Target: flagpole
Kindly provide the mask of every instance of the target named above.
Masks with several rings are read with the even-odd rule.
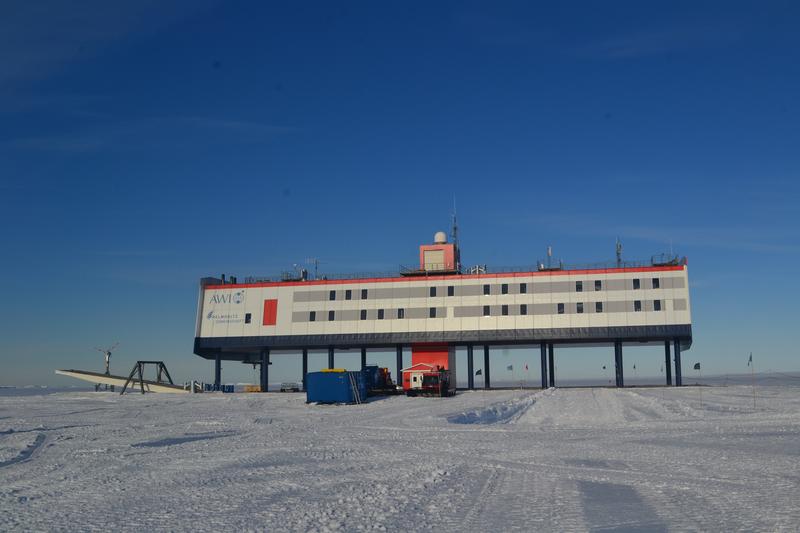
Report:
[[[701,410],[703,405],[702,398],[702,383],[698,383],[699,387],[698,385],[699,390],[700,402]],[[698,368],[698,372],[700,376],[700,381],[702,381],[702,370]]]
[[[756,394],[755,389],[754,368],[754,364],[752,360],[752,352],[750,352],[749,365],[751,368],[751,377],[753,396],[753,407],[755,410],[756,406]]]

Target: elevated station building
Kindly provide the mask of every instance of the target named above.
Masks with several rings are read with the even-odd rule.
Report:
[[[472,269],[472,273],[462,273],[459,248],[439,231],[433,244],[420,246],[420,268],[401,268],[396,276],[310,279],[304,274],[294,279],[263,280],[250,278],[239,284],[235,278],[203,278],[200,285],[194,350],[197,355],[215,361],[215,384],[220,384],[221,361],[239,361],[260,364],[262,391],[267,389],[270,352],[292,350],[302,356],[304,382],[309,350],[327,349],[329,367],[334,368],[336,349],[361,349],[362,366],[366,364],[367,349],[396,349],[398,381],[403,367],[403,348],[410,347],[412,353],[435,350],[449,352],[456,347],[467,347],[468,387],[474,389],[474,350],[484,351],[484,385],[490,388],[490,345],[536,345],[541,351],[541,387],[555,386],[554,351],[558,345],[614,346],[617,386],[624,387],[623,352],[624,345],[663,344],[667,385],[671,385],[674,362],[674,385],[681,385],[681,352],[691,347],[692,333],[686,258],[636,264],[624,263],[582,268],[548,267],[541,263],[532,269],[496,271],[486,268]]]

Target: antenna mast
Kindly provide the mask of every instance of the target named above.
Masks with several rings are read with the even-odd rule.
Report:
[[[616,240],[616,262],[617,268],[620,268],[622,264],[622,251],[623,249],[622,244],[619,239],[618,237]]]
[[[461,272],[460,251],[458,236],[458,229],[456,209],[456,199],[454,195],[453,202],[453,209],[451,217],[452,218],[451,231],[451,239],[454,244],[455,252],[455,265],[456,269],[459,273]]]
[[[314,280],[318,280],[318,267],[320,262],[319,258],[313,257],[312,258],[308,258],[306,259],[306,263],[313,263],[314,267]]]
[[[116,342],[109,348],[103,348],[95,347],[95,351],[96,350],[104,354],[105,372],[106,375],[110,375],[110,361],[112,354],[112,352],[116,349],[120,342]]]

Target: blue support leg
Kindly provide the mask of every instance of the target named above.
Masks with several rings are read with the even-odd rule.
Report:
[[[396,357],[397,379],[397,383],[402,386],[403,383],[402,379],[403,357],[403,346],[399,343],[396,347]]]
[[[302,353],[302,382],[303,390],[306,391],[308,367],[308,350],[303,348]]]
[[[672,385],[672,371],[671,366],[672,368],[670,353],[670,341],[664,341],[665,351],[665,360],[666,382],[667,387]]]
[[[548,386],[547,361],[547,343],[541,341],[540,345],[541,361],[541,388],[545,390]]]
[[[470,390],[474,390],[474,353],[472,344],[467,344],[467,363],[468,379],[467,388]]]
[[[215,359],[214,390],[219,391],[221,386],[221,355],[217,352]]]
[[[490,372],[490,364],[489,357],[490,349],[488,345],[484,345],[484,389],[491,389]]]
[[[260,365],[261,369],[260,376],[260,388],[261,392],[268,392],[269,375],[270,355],[269,349],[264,349],[261,353],[261,361]]]

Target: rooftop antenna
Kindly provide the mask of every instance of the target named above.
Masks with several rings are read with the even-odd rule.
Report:
[[[620,268],[622,264],[622,252],[623,248],[622,244],[619,239],[618,237],[616,240],[616,262],[617,268]]]
[[[314,280],[318,280],[318,267],[321,261],[317,258],[315,257],[311,257],[313,258],[308,258],[306,259],[306,263],[313,264],[314,266]]]
[[[455,266],[457,271],[460,272],[461,270],[460,255],[460,250],[458,236],[458,229],[456,209],[456,198],[454,194],[453,201],[453,205],[451,231],[451,239],[454,245],[456,257],[455,258],[456,265]]]
[[[117,347],[119,344],[119,342],[115,342],[110,348],[104,348],[106,349],[95,347],[96,350],[104,354],[105,370],[105,375],[110,375],[110,360],[112,353]]]
[[[549,269],[551,268],[552,250],[552,246],[548,244],[547,251],[547,268]]]

